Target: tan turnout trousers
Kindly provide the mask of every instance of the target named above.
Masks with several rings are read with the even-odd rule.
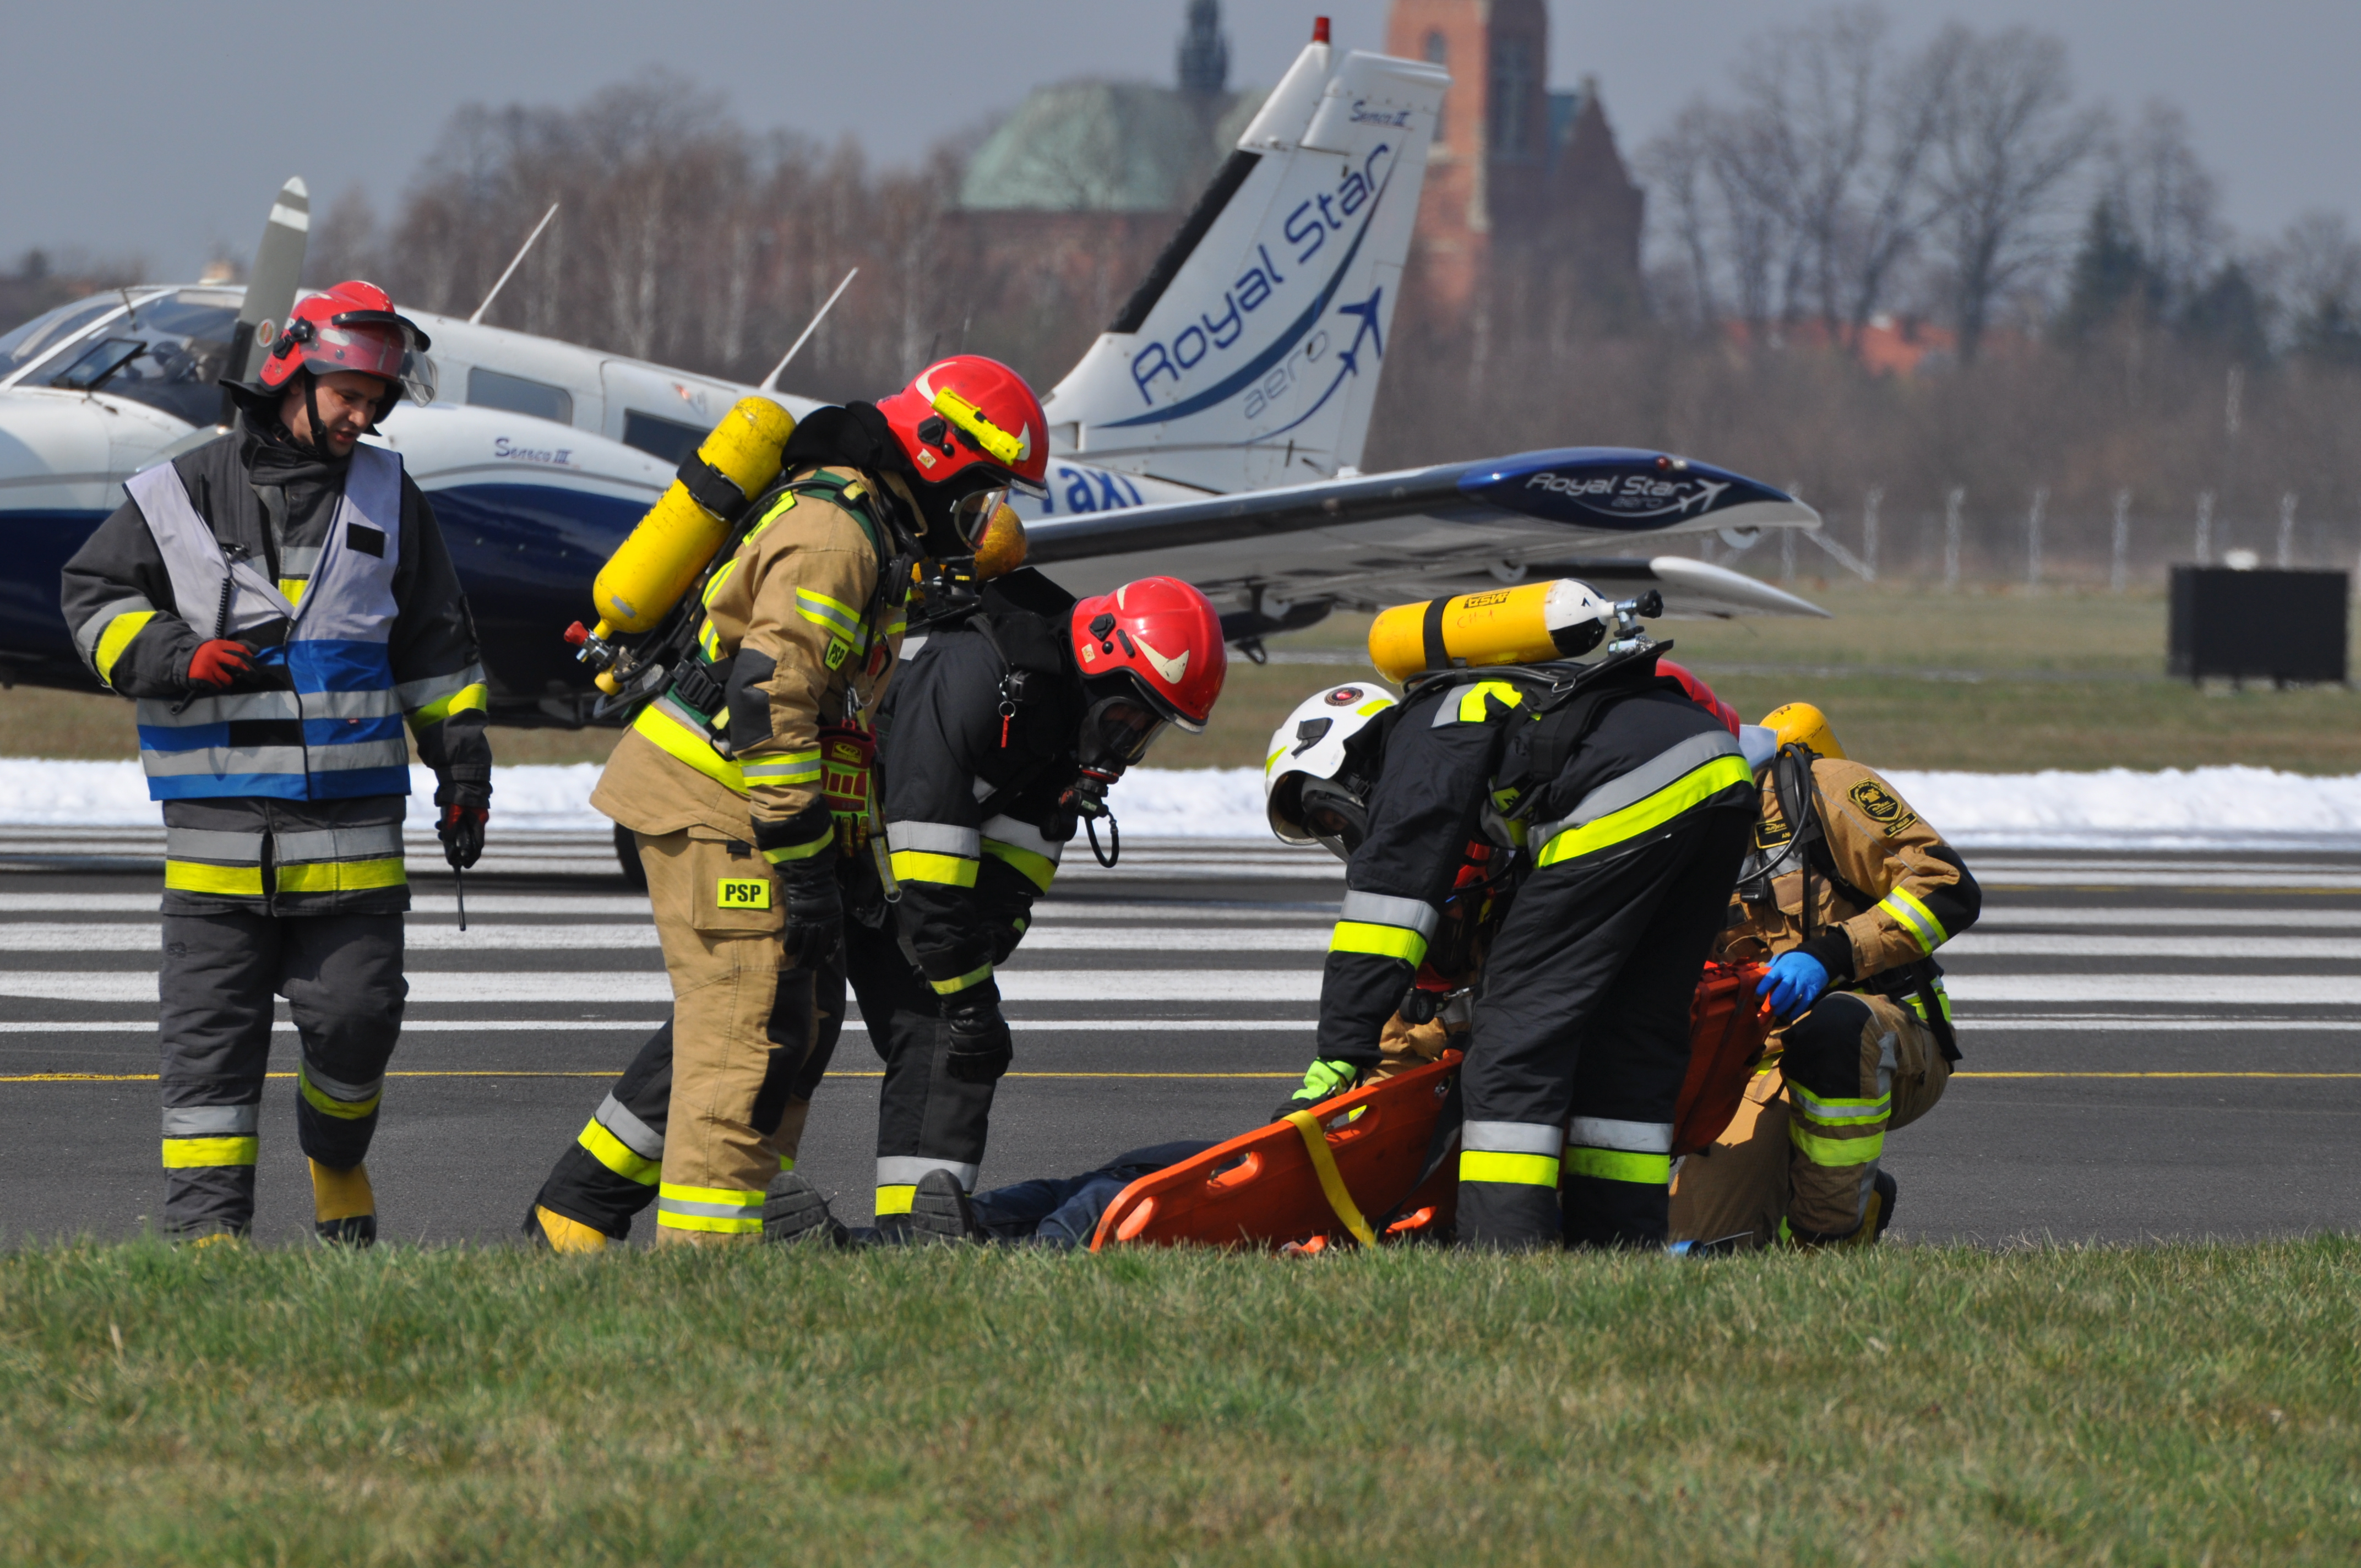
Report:
[[[675,1038],[699,1047],[676,1051],[661,1178],[659,1243],[759,1240],[764,1190],[772,1178],[793,1164],[810,1104],[790,1091],[818,1032],[809,972],[792,969],[782,940],[785,920],[781,887],[769,864],[748,845],[705,826],[664,834],[637,836],[673,993]]]
[[[1906,1003],[1881,996],[1849,992],[1871,1015],[1859,1032],[1860,1098],[1866,1112],[1883,1099],[1891,1106],[1884,1116],[1863,1115],[1841,1133],[1825,1139],[1806,1130],[1818,1124],[1795,1103],[1798,1096],[1779,1066],[1784,1030],[1772,1037],[1765,1064],[1753,1077],[1735,1118],[1711,1146],[1682,1159],[1674,1175],[1668,1235],[1672,1241],[1714,1241],[1744,1235],[1741,1247],[1765,1247],[1780,1238],[1782,1224],[1793,1208],[1801,1225],[1818,1216],[1855,1213],[1863,1171],[1873,1173],[1885,1133],[1917,1120],[1940,1099],[1951,1070],[1932,1033]]]

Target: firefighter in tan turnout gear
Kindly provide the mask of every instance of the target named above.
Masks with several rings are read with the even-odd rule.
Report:
[[[1887,1133],[1920,1118],[1939,1100],[1959,1054],[1935,951],[1977,920],[1982,893],[1960,855],[1874,771],[1847,759],[1821,712],[1800,702],[1778,708],[1743,736],[1761,784],[1760,820],[1716,955],[1730,962],[1770,961],[1763,993],[1782,1021],[1734,1121],[1714,1145],[1682,1162],[1672,1198],[1670,1235],[1676,1241],[1785,1240],[1806,1245],[1874,1241],[1891,1220],[1897,1185],[1879,1166]]]
[[[1013,482],[1038,486],[1046,466],[1046,431],[1037,400],[1014,371],[978,356],[960,356],[930,367],[895,398],[815,411],[786,443],[783,481],[753,505],[754,525],[706,585],[696,652],[666,692],[641,712],[607,765],[591,805],[635,834],[674,994],[666,1126],[659,1134],[611,1096],[582,1136],[586,1157],[656,1183],[660,1241],[754,1241],[761,1235],[766,1186],[792,1165],[811,1097],[827,1067],[814,988],[841,943],[847,848],[862,837],[831,812],[822,765],[864,773],[868,724],[897,661],[913,566],[979,537]],[[604,1243],[589,1226],[537,1206],[532,1223],[559,1248]],[[865,796],[865,776],[831,794]]]

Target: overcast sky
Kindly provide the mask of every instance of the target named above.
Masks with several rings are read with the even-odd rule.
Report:
[[[156,277],[191,277],[216,244],[250,250],[271,193],[288,173],[304,175],[320,206],[357,182],[387,212],[453,108],[472,101],[567,104],[653,65],[706,83],[743,123],[827,137],[853,133],[881,159],[909,160],[929,143],[1016,103],[1031,85],[1089,73],[1170,81],[1182,0],[386,0],[357,9],[287,0],[115,0],[103,6],[16,2],[0,18],[10,147],[0,163],[0,265],[34,245],[102,258],[142,258]],[[2028,22],[2066,38],[2085,98],[2127,108],[2163,95],[2189,111],[2201,152],[2223,181],[2228,218],[2250,237],[2273,232],[2306,207],[2361,210],[2361,100],[2351,81],[2361,49],[2361,4],[2340,0],[1888,0],[1906,41],[1953,17],[1981,27]],[[1718,91],[1742,40],[1769,22],[1810,15],[1820,0],[1553,0],[1552,85],[1595,74],[1628,154],[1699,90]],[[1340,45],[1380,47],[1384,0],[1230,0],[1234,82],[1268,83],[1285,68],[1320,10],[1333,13]]]

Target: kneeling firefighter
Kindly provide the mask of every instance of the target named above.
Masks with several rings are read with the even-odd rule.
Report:
[[[870,743],[866,718],[885,692],[899,653],[913,570],[971,553],[1012,486],[1038,489],[1046,471],[1046,431],[1038,400],[1017,374],[989,359],[964,355],[928,367],[906,389],[881,401],[816,410],[777,451],[781,478],[750,504],[719,489],[737,481],[683,464],[682,481],[740,518],[694,602],[695,640],[670,685],[641,711],[603,772],[591,804],[635,835],[673,989],[674,1010],[560,1164],[526,1225],[560,1247],[602,1245],[612,1215],[595,1197],[607,1178],[628,1179],[638,1208],[655,1187],[660,1241],[750,1241],[759,1236],[766,1186],[793,1160],[811,1095],[827,1066],[816,981],[840,970],[845,879],[865,831]]]
[[[1661,603],[1605,604],[1585,584],[1565,581],[1388,610],[1371,628],[1371,658],[1382,674],[1409,676],[1403,699],[1356,735],[1348,769],[1367,781],[1365,809],[1350,789],[1300,786],[1307,822],[1325,812],[1346,831],[1348,891],[1323,973],[1318,1058],[1300,1098],[1307,1106],[1354,1087],[1378,1062],[1380,1036],[1435,936],[1471,839],[1487,839],[1522,861],[1512,902],[1490,942],[1460,1080],[1466,1116],[1459,1168],[1459,1238],[1462,1245],[1655,1245],[1664,1240],[1674,1116],[1690,1055],[1689,1013],[1698,977],[1745,850],[1754,790],[1736,737],[1656,665],[1668,645],[1645,638],[1635,619]],[[1612,620],[1618,636],[1604,658],[1587,665],[1573,661],[1598,647]]]
[[[160,988],[166,1230],[184,1237],[245,1234],[253,1223],[258,1135],[276,996],[286,996],[301,1042],[295,1111],[323,1239],[365,1245],[376,1235],[375,1201],[366,1166],[405,1000],[402,912],[409,907],[401,830],[411,777],[404,719],[436,781],[437,828],[454,865],[471,866],[481,852],[491,788],[484,674],[469,610],[432,510],[394,451],[360,443],[401,400],[433,399],[427,337],[376,286],[356,280],[301,300],[250,383],[224,386],[238,412],[235,431],[130,478],[128,498],[64,566],[63,609],[80,652],[108,688],[137,700],[141,762],[167,828]]]
[[[1782,1023],[1732,1124],[1712,1146],[1684,1161],[1671,1208],[1675,1237],[1703,1242],[1748,1235],[1759,1245],[1779,1238],[1807,1245],[1874,1241],[1891,1221],[1897,1184],[1880,1167],[1885,1134],[1924,1115],[1941,1096],[1959,1051],[1934,951],[1978,919],[1982,893],[1960,856],[1877,773],[1849,760],[1818,708],[1798,702],[1777,708],[1744,736],[1759,777],[1760,816],[1716,955],[1734,962],[1770,960],[1761,989]]]

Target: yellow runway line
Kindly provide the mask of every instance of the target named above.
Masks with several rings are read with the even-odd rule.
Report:
[[[1016,1071],[1005,1075],[1011,1078],[1090,1080],[1295,1080],[1301,1074],[1283,1071],[1197,1072]],[[391,1079],[611,1079],[618,1070],[454,1069],[450,1070],[393,1070],[384,1075]],[[0,1076],[0,1083],[109,1082],[157,1082],[160,1075],[60,1072]],[[833,1078],[882,1079],[883,1070],[830,1073]],[[266,1079],[292,1080],[294,1073],[276,1072],[265,1074]]]

